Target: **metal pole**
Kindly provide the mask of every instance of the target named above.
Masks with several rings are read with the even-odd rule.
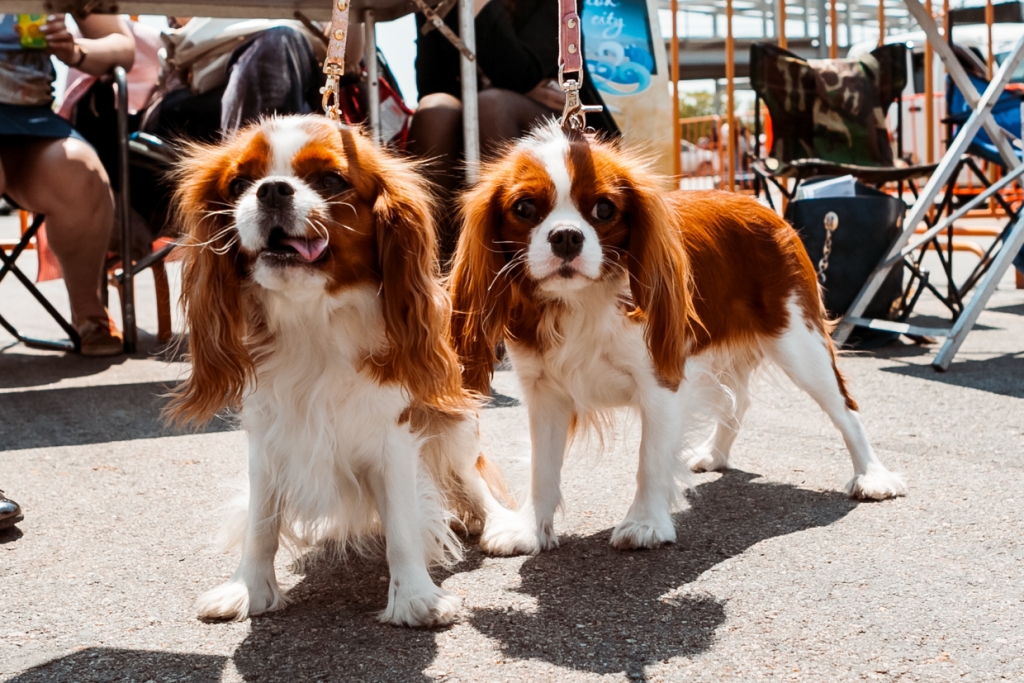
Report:
[[[367,70],[369,109],[369,118],[374,140],[381,143],[379,78],[376,45],[375,22],[374,11],[368,8],[363,11],[364,47],[364,59]]]
[[[884,4],[884,0],[879,0],[877,12],[877,19],[879,28],[878,47],[884,46],[884,42],[886,33],[886,21]]]
[[[677,183],[682,174],[681,161],[681,146],[679,80],[679,46],[677,21],[678,17],[678,0],[671,0],[670,7],[672,15],[671,24],[671,46],[670,53],[671,63],[670,68],[671,86],[673,131],[672,140],[673,170]]]
[[[831,0],[829,7],[830,40],[829,51],[829,59],[838,59],[838,33],[837,0]]]
[[[778,44],[780,48],[787,49],[788,43],[786,32],[786,7],[785,0],[776,0],[776,33]]]
[[[121,235],[121,256],[123,276],[121,290],[122,321],[124,349],[125,353],[130,354],[136,351],[137,333],[134,294],[133,263],[131,251],[130,182],[128,147],[128,92],[126,72],[122,67],[115,67],[114,74],[117,91],[118,167],[120,184],[117,211],[120,217]]]
[[[732,0],[726,0],[726,68],[727,90],[727,116],[728,136],[726,144],[728,170],[729,168],[728,185],[729,191],[735,191],[735,171],[736,161],[734,152],[735,128],[734,78],[735,74],[733,28],[733,5]]]
[[[924,109],[926,121],[926,164],[932,164],[935,160],[935,143],[934,96],[933,52],[930,42],[925,40],[924,51],[925,105]],[[932,0],[925,0],[925,9],[929,17],[934,18],[932,7]]]
[[[994,8],[992,0],[986,0],[985,16],[987,31],[987,43],[988,47],[987,54],[987,77],[990,81],[993,77],[994,61],[993,41],[992,30],[994,19]]]
[[[476,62],[460,55],[463,117],[463,138],[467,180],[474,183],[479,175],[480,152]],[[459,34],[466,47],[472,54],[476,54],[474,0],[459,0]]]
[[[818,54],[819,58],[825,58],[828,56],[827,35],[826,4],[827,0],[817,0],[817,17],[818,49]]]

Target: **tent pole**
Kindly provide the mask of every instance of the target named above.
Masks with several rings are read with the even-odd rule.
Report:
[[[785,0],[776,0],[776,35],[779,48],[788,49],[788,42],[786,32],[786,7]]]
[[[732,0],[726,0],[726,25],[727,29],[726,44],[727,111],[727,122],[728,134],[725,144],[729,174],[728,179],[728,191],[735,191],[735,172],[736,162],[734,150],[736,137],[735,122],[734,82],[735,78],[733,25],[733,5]]]
[[[926,121],[926,164],[932,164],[935,160],[935,141],[934,96],[933,51],[930,43],[925,41],[924,63],[925,91],[925,102],[924,110]],[[926,0],[925,9],[929,16],[934,18],[932,7],[932,0]]]
[[[671,26],[672,31],[670,56],[671,60],[670,70],[671,84],[672,108],[673,134],[672,138],[673,172],[676,179],[677,187],[682,174],[681,155],[680,105],[679,86],[679,50],[678,27],[678,0],[671,0],[671,11],[672,15]]]

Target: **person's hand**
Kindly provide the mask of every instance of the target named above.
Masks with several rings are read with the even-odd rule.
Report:
[[[78,64],[81,54],[76,47],[74,36],[70,33],[65,23],[65,14],[55,14],[48,16],[45,24],[41,27],[41,31],[46,37],[48,50],[61,61],[70,66],[74,66]]]
[[[554,79],[543,79],[537,86],[525,94],[526,96],[546,107],[552,110],[559,111],[563,109],[565,102],[565,94]]]

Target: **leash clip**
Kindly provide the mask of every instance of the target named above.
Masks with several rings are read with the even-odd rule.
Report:
[[[325,72],[327,76],[325,84],[319,91],[322,95],[322,105],[325,115],[329,118],[335,121],[340,121],[340,86],[341,66],[336,64],[330,64],[325,67]]]
[[[560,122],[562,127],[571,130],[586,131],[586,113],[600,113],[604,108],[599,105],[586,105],[581,102],[580,95],[581,77],[566,79],[561,65],[558,74],[559,85],[565,94],[565,102]]]

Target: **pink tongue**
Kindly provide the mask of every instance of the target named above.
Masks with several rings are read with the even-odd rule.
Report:
[[[320,257],[327,247],[328,241],[323,238],[306,239],[308,238],[285,238],[284,243],[292,247],[308,262],[314,261]]]

